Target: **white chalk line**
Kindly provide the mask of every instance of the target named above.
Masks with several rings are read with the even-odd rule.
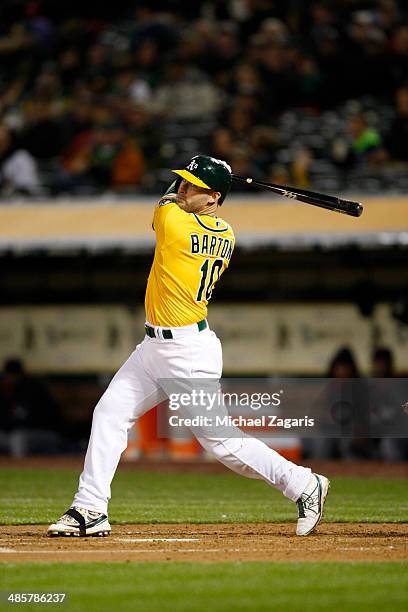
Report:
[[[136,542],[191,542],[200,541],[200,538],[114,538],[114,541],[123,542],[135,543]]]
[[[339,547],[335,550],[352,551],[369,551],[376,550],[393,549],[397,549],[397,546],[389,545],[384,546],[378,545],[377,546],[361,547]]]
[[[231,552],[231,551],[219,549],[166,549],[168,548],[154,549],[151,548],[147,549],[114,549],[88,550],[77,550],[79,551],[71,550],[12,550],[14,549],[2,550],[8,554],[23,554],[27,555],[36,554],[40,555],[43,554],[51,554],[55,555],[62,554],[67,554],[71,555],[75,554],[82,555],[91,553],[92,554],[103,554],[110,553],[115,554],[119,553],[123,554],[146,553],[176,553],[195,552],[199,553],[216,552]],[[238,551],[238,549],[234,549],[234,551]]]
[[[196,542],[201,541],[201,538],[162,538],[158,537],[154,538],[142,538],[130,537],[126,538],[116,537],[111,537],[109,541],[119,542],[130,543],[134,543],[166,542]],[[32,543],[32,539],[20,539],[20,544],[28,544]],[[74,541],[79,541],[76,537]]]

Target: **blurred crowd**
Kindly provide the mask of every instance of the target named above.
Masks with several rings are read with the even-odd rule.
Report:
[[[371,370],[371,379],[374,385],[367,384],[371,380],[362,376],[352,350],[347,347],[342,347],[332,356],[326,376],[331,381],[327,389],[322,406],[322,412],[318,417],[321,422],[320,437],[302,440],[302,449],[304,457],[316,459],[339,459],[348,460],[371,459],[391,461],[408,460],[408,439],[401,423],[407,421],[403,404],[405,397],[397,398],[397,384],[395,380],[398,376],[395,370],[393,352],[387,347],[379,347],[372,353]],[[395,421],[394,433],[398,428],[401,438],[386,436],[387,427]],[[333,423],[336,423],[338,437],[332,439],[329,433],[332,429]],[[368,433],[373,428],[381,434],[381,438],[369,437]]]
[[[17,458],[32,455],[50,455],[80,453],[84,450],[90,429],[89,418],[76,419],[75,405],[70,404],[65,410],[63,404],[58,399],[45,378],[33,375],[19,358],[10,358],[5,361],[0,376],[0,454],[7,454]]]
[[[0,187],[1,196],[79,194],[156,192],[168,179],[165,168],[183,162],[196,152],[207,152],[230,161],[235,173],[300,186],[312,184],[335,189],[359,186],[376,191],[380,182],[387,187],[407,188],[408,140],[408,12],[404,0],[211,0],[199,0],[186,4],[174,0],[127,3],[119,1],[96,10],[92,4],[64,0],[50,1],[1,0],[0,11]]]

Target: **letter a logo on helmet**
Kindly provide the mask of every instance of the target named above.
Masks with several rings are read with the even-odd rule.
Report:
[[[218,204],[222,204],[231,187],[232,177],[232,172],[231,168],[225,161],[204,155],[197,155],[190,160],[184,169],[172,171],[191,183],[195,185],[206,189],[210,189],[222,193]]]
[[[186,169],[190,171],[193,171],[198,168],[198,164],[193,160],[186,166]]]

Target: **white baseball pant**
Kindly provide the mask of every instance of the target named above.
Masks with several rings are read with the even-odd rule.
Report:
[[[145,337],[115,375],[94,410],[92,428],[83,471],[80,477],[79,488],[72,505],[107,514],[108,503],[111,496],[111,483],[122,453],[126,449],[128,432],[138,418],[165,399],[165,394],[157,381],[164,379],[200,378],[219,379],[222,373],[222,351],[221,344],[215,333],[208,328],[200,332],[195,325],[172,329],[173,340]],[[264,480],[270,485],[282,491],[285,496],[294,501],[298,499],[306,487],[310,478],[311,470],[288,461],[261,441],[238,430],[233,437],[213,437],[204,433],[198,438],[203,447],[231,470],[247,477]],[[161,328],[153,326],[157,335],[161,336]]]

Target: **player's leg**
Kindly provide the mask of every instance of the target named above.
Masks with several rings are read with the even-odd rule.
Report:
[[[326,477],[311,473],[310,469],[290,462],[256,438],[247,437],[238,430],[233,437],[219,439],[201,434],[198,439],[204,448],[230,469],[244,476],[263,480],[275,488],[283,492],[285,496],[297,503],[298,509],[297,535],[304,536],[312,532],[322,518],[324,505],[330,484]]]
[[[91,433],[85,460],[84,469],[80,477],[79,488],[72,505],[98,511],[106,515],[108,502],[111,494],[110,486],[122,453],[126,449],[129,431],[136,419],[163,400],[163,395],[145,370],[142,359],[143,343],[141,343],[115,375],[94,410]]]
[[[291,500],[297,502],[299,510],[298,535],[305,535],[310,532],[321,518],[324,500],[328,490],[329,482],[326,478],[313,475],[310,469],[296,464],[288,460],[259,440],[243,433],[238,427],[214,427],[214,418],[210,427],[191,428],[205,449],[230,469],[244,476],[263,480],[280,491]],[[198,346],[192,345],[191,349],[193,358],[192,377],[207,379],[214,378],[216,387],[222,371],[222,352],[221,345],[214,333],[203,350]],[[217,405],[217,409],[221,416],[226,414],[225,407]],[[213,418],[215,414],[213,407],[212,412]]]
[[[136,419],[163,399],[163,395],[144,368],[142,357],[144,342],[136,349],[116,374],[94,410],[91,434],[86,455],[84,469],[80,477],[79,488],[76,494],[71,508],[55,523],[49,526],[48,531],[49,536],[68,535],[107,535],[110,531],[107,513],[111,482],[115,473],[120,457],[127,445],[128,432]]]
[[[311,477],[311,469],[299,466],[289,461],[258,439],[246,435],[237,428],[230,427],[230,438],[218,438],[203,435],[205,428],[202,428],[201,434],[197,436],[200,443],[205,449],[230,469],[246,477],[263,480],[268,484],[281,491],[287,497],[293,501],[297,501],[305,489]]]
[[[244,476],[263,480],[274,487],[280,490],[290,499],[296,501],[303,491],[311,476],[311,470],[295,464],[287,460],[258,439],[246,435],[238,427],[213,427],[192,428],[204,448],[221,462],[232,470]],[[203,340],[200,335],[196,336],[197,344],[192,343],[190,347],[192,355],[192,378],[199,380],[205,379],[214,381],[213,392],[217,392],[222,371],[222,348],[219,340],[214,332],[209,332],[208,338],[202,347],[198,341]],[[228,415],[225,407],[216,403],[210,413],[214,418],[217,412],[220,417]]]

